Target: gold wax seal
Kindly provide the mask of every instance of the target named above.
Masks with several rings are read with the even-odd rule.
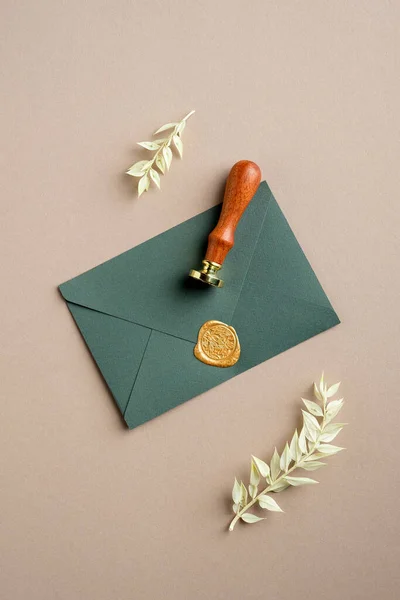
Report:
[[[211,366],[224,367],[229,367],[235,364],[238,360],[240,356],[240,343],[236,332],[234,328],[216,320],[210,320],[203,324],[199,331],[197,344],[194,349],[194,354],[197,359]]]

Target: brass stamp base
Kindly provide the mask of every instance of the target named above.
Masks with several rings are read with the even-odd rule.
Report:
[[[189,275],[193,278],[215,287],[221,288],[224,284],[223,280],[219,279],[216,275],[222,265],[207,260],[203,260],[201,270],[190,270]]]
[[[206,364],[218,367],[228,367],[232,366],[239,360],[240,354],[240,343],[236,332],[234,328],[216,320],[211,320],[203,324],[199,331],[197,344],[194,349],[194,354],[197,359]]]

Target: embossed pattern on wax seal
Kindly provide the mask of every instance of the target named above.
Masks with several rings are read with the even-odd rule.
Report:
[[[199,331],[197,343],[194,349],[194,354],[197,359],[211,366],[224,367],[229,367],[234,365],[238,360],[240,356],[240,343],[236,332],[233,327],[219,321],[211,320],[203,324]]]

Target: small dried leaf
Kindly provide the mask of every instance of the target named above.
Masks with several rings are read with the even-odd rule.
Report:
[[[298,433],[296,428],[289,447],[290,455],[291,459],[295,461],[296,462],[300,459],[301,455],[301,452],[299,451],[298,444]]]
[[[321,402],[325,402],[324,401],[323,397],[318,388],[316,384],[314,382],[314,394],[317,399]]]
[[[320,426],[316,418],[310,414],[303,410],[302,410],[304,422],[304,429],[305,437],[312,442],[316,441],[320,430]]]
[[[186,121],[184,120],[180,122],[177,128],[177,134],[180,135],[182,134],[184,130],[186,125]]]
[[[308,457],[303,460],[306,462],[313,461],[322,458],[326,458],[326,455],[317,451],[314,451],[311,456]]]
[[[138,145],[148,150],[156,150],[160,147],[159,146],[156,142],[152,141],[146,141],[144,142],[139,142]]]
[[[247,490],[243,482],[241,482],[241,501],[240,501],[243,506],[247,504],[248,496]]]
[[[317,433],[314,429],[310,429],[305,423],[304,428],[305,435],[307,439],[308,441],[309,439],[309,445],[310,443],[312,444],[316,442],[317,440]]]
[[[262,495],[259,499],[258,501],[261,508],[266,509],[270,511],[280,512],[284,512],[282,510],[274,499],[267,495]]]
[[[313,471],[327,464],[319,461],[311,460],[313,461],[305,461],[299,464],[298,467],[303,469],[307,471]]]
[[[307,412],[302,409],[302,411],[304,422],[310,430],[315,430],[313,431],[319,432],[320,430],[320,425],[316,418],[314,416]]]
[[[163,156],[167,169],[168,171],[169,169],[171,164],[172,158],[172,152],[170,148],[168,147],[164,147],[163,150]]]
[[[345,448],[334,446],[336,445],[326,444],[320,444],[318,447],[318,451],[320,454],[327,455],[333,455],[345,449]]]
[[[270,491],[276,493],[283,491],[289,487],[289,483],[283,480],[279,480],[281,481],[275,483],[270,486]]]
[[[335,418],[342,407],[344,402],[343,399],[339,399],[341,400],[336,400],[332,401],[327,405],[326,416],[326,422],[328,423],[334,418]]]
[[[237,514],[238,510],[239,512],[240,506],[239,504],[238,504],[233,504],[232,508],[234,513]]]
[[[322,373],[319,385],[319,390],[322,396],[326,395],[325,394],[324,374],[324,372],[323,371]]]
[[[257,485],[254,485],[250,484],[249,487],[249,494],[252,499],[254,499],[257,495],[258,489]]]
[[[181,158],[183,157],[183,145],[182,141],[178,135],[174,135],[176,136],[173,136],[173,141],[176,148]]]
[[[326,393],[326,397],[329,398],[336,394],[340,386],[341,381],[337,383],[330,386]]]
[[[138,196],[139,198],[142,194],[144,192],[148,190],[150,184],[150,180],[148,175],[146,174],[139,180],[138,187]]]
[[[150,176],[152,180],[158,188],[159,190],[160,188],[160,178],[159,174],[155,169],[151,168],[150,171]]]
[[[318,483],[317,481],[309,478],[300,477],[296,477],[286,476],[285,479],[289,484],[296,487],[298,486],[310,484],[314,484]]]
[[[282,471],[287,472],[289,465],[291,461],[290,455],[290,451],[288,443],[286,443],[284,450],[280,459],[280,467]]]
[[[323,411],[321,407],[316,403],[312,401],[302,398],[302,400],[310,413],[316,417],[323,416]]]
[[[163,175],[165,172],[166,167],[164,159],[161,153],[157,155],[156,158],[155,162],[157,166]]]
[[[280,472],[280,458],[276,448],[275,449],[271,460],[270,469],[271,477],[272,481],[275,481]]]
[[[258,470],[262,477],[266,478],[270,473],[270,469],[268,465],[265,462],[258,458],[254,456],[252,456],[252,458]]]
[[[144,160],[136,163],[129,168],[126,172],[128,174],[132,176],[139,177],[141,177],[144,173],[145,169],[148,167],[149,161]]]
[[[325,426],[322,434],[319,439],[320,439],[320,442],[329,442],[333,441],[338,434],[343,428],[346,424],[344,423],[331,423]]]
[[[141,177],[143,176],[145,172],[143,170],[138,172],[133,172],[130,170],[129,170],[125,172],[127,173],[125,174],[135,177]]]
[[[175,128],[178,124],[179,123],[167,123],[159,128],[159,129],[155,131],[153,135],[155,135],[164,131]]]
[[[242,492],[240,483],[238,482],[236,478],[235,479],[234,484],[232,492],[232,498],[234,503],[236,504],[240,504],[240,501],[242,496]]]
[[[305,431],[304,427],[303,427],[300,433],[298,440],[298,446],[301,454],[305,454],[307,451],[307,444],[306,440]]]
[[[260,474],[254,460],[252,460],[251,465],[250,480],[250,484],[257,487],[260,481]]]
[[[244,513],[241,517],[242,520],[247,523],[255,523],[265,519],[249,513]]]

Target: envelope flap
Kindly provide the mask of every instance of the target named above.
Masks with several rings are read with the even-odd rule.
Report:
[[[240,372],[240,361],[234,367],[227,369],[212,368],[196,359],[193,354],[193,346],[191,342],[158,332],[153,331],[137,378],[124,414],[125,421],[131,429],[172,409],[193,397],[229,379]]]
[[[208,235],[218,221],[221,205],[212,208],[87,272],[61,285],[59,290],[67,301],[190,341],[195,342],[199,328],[206,321],[210,319],[229,321],[232,316],[258,240],[271,196],[268,186],[263,182],[246,211],[236,231],[236,244],[229,254],[223,266],[223,276],[227,285],[221,289],[215,289],[190,279],[187,274],[191,268],[198,268],[204,255]]]
[[[332,306],[301,247],[274,197],[271,196],[268,212],[268,218],[264,221],[262,233],[254,253],[243,289],[254,284],[254,289],[258,290],[262,297],[266,294],[297,299],[319,307],[323,307],[333,311]]]
[[[150,329],[68,302],[68,307],[86,343],[104,378],[121,412],[125,411],[134,384],[151,334]]]

